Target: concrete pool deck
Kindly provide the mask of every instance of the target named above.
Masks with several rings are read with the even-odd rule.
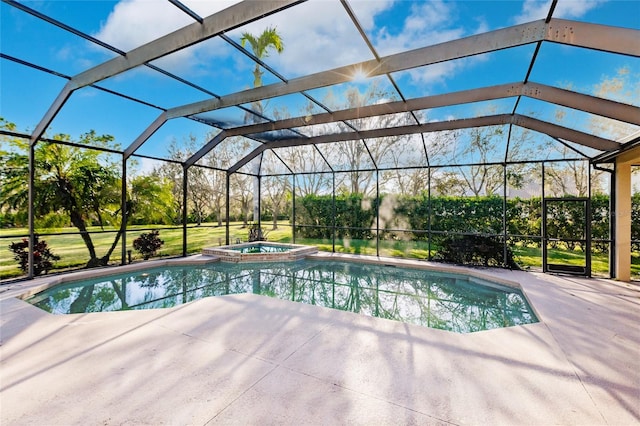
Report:
[[[21,285],[0,294],[0,425],[141,424],[358,424],[369,425],[424,424],[533,424],[628,425],[640,423],[640,285],[604,280],[554,276],[517,271],[479,270],[498,279],[519,282],[540,319],[540,323],[468,334],[458,334],[248,294],[203,299],[170,309],[52,316],[12,296],[37,282]]]

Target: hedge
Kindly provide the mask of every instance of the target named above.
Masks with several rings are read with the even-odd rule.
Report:
[[[297,199],[296,216],[296,231],[301,238],[332,238],[332,226],[336,224],[336,238],[371,239],[375,237],[377,203],[385,210],[381,223],[381,238],[390,239],[394,237],[394,230],[409,230],[414,241],[427,240],[429,228],[435,236],[446,233],[503,235],[503,198],[499,196],[473,197],[451,197],[443,196],[431,197],[431,204],[427,195],[392,197],[384,194],[380,199],[366,198],[359,194],[345,194],[335,196],[335,207],[332,195],[309,195]],[[540,196],[526,199],[518,198],[506,199],[507,234],[526,243],[541,246],[542,206]],[[547,235],[560,239],[582,239],[583,210],[580,203],[555,203],[548,206]],[[609,196],[599,194],[591,197],[591,219],[593,250],[606,251],[609,244],[602,240],[609,240]],[[632,232],[633,250],[640,251],[640,194],[634,194],[632,205]],[[583,248],[580,241],[567,243],[570,249]]]

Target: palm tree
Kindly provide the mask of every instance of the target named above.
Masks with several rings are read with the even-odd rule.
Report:
[[[246,48],[246,44],[249,43],[254,54],[259,60],[269,56],[269,52],[271,48],[275,49],[280,54],[284,49],[284,45],[282,40],[275,27],[268,27],[257,37],[247,32],[242,33],[241,42],[242,47]],[[260,64],[256,63],[253,73],[254,77],[254,87],[258,87],[262,86],[262,78],[263,72],[260,68]]]
[[[125,230],[125,224],[121,219],[121,208],[119,165],[113,157],[96,150],[61,144],[40,142],[35,148],[34,213],[40,217],[52,214],[68,216],[70,222],[78,231],[89,253],[88,267],[103,266],[107,264]],[[1,138],[0,142],[7,144],[8,150],[0,149],[0,208],[26,216],[28,209],[28,187],[24,184],[29,180],[28,161],[28,140]],[[167,197],[161,193],[167,189],[157,184],[149,185],[149,180],[133,177],[130,186],[130,193],[135,195],[127,202],[128,214],[131,218],[140,211],[141,215],[150,212],[167,211]],[[113,242],[105,254],[100,257],[91,237],[90,228],[93,224],[114,226],[118,231]],[[92,130],[80,136],[79,144],[96,147],[112,147],[114,136],[97,134]],[[69,135],[59,134],[52,138],[63,143],[72,141]],[[0,119],[0,127],[11,129],[13,125]]]
[[[284,49],[284,45],[282,40],[275,27],[268,27],[257,37],[247,32],[242,33],[241,44],[243,48],[246,48],[246,44],[249,43],[254,54],[258,59],[262,59],[268,56],[271,49],[275,49],[280,54]],[[254,79],[253,87],[258,87],[262,86],[262,78],[263,72],[257,62],[253,71]],[[252,102],[252,109],[258,116],[262,116],[264,108],[261,101]],[[258,198],[254,196],[254,221],[259,221],[259,207]],[[259,117],[253,114],[247,113],[244,118],[248,122],[250,121],[257,122]],[[257,177],[253,179],[254,194],[259,186]],[[261,156],[259,161],[258,159],[256,164],[260,164]]]

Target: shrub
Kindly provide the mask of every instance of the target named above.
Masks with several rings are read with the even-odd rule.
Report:
[[[256,223],[255,223],[250,226],[248,234],[248,242],[262,241],[266,241],[268,232],[266,232]]]
[[[40,241],[37,233],[34,237],[34,275],[38,276],[44,272],[46,274],[49,270],[53,268],[53,261],[60,260],[60,256],[53,254],[44,240]],[[9,245],[9,249],[14,253],[14,259],[19,262],[19,267],[25,274],[28,270],[29,254],[29,240],[26,237],[19,242],[14,242]]]
[[[520,269],[514,260],[513,255],[509,247],[506,247],[507,253],[506,260],[504,254],[505,247],[500,239],[479,235],[459,235],[445,237],[439,242],[440,248],[435,259],[441,261],[467,265],[502,267],[513,269]]]
[[[133,247],[142,255],[145,260],[148,260],[152,255],[153,257],[165,242],[159,238],[159,230],[154,230],[149,233],[143,233],[137,238],[133,241]]]

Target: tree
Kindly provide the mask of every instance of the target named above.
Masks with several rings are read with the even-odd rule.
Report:
[[[431,185],[434,195],[464,196],[467,189],[466,182],[461,178],[460,174],[452,171],[445,171],[437,170],[432,173],[432,180]]]
[[[0,153],[0,211],[4,215],[10,215],[14,218],[17,216],[22,218],[18,220],[21,224],[27,221],[25,198],[25,183],[27,182],[25,173],[28,169],[28,141],[17,138],[10,138],[6,136],[1,136]],[[7,122],[4,118],[0,117],[0,128],[12,132],[16,130],[15,123]]]
[[[426,152],[423,143],[418,134],[412,138],[408,138],[389,151],[389,156],[391,163],[392,169],[381,172],[379,179],[380,186],[388,192],[395,194],[413,196],[420,194],[427,189],[429,178],[429,169],[423,167],[426,162]]]
[[[246,48],[247,43],[250,45],[254,55],[261,60],[269,55],[270,51],[274,49],[280,54],[284,49],[284,45],[282,40],[275,27],[268,27],[258,36],[246,32],[242,33],[241,42],[242,47]],[[264,113],[264,107],[261,101],[253,101],[251,109],[259,115],[247,114],[244,119],[248,122],[257,122]],[[258,87],[262,86],[262,78],[263,72],[259,63],[256,63],[253,73],[254,78],[253,87]],[[260,213],[259,208],[258,197],[253,197],[254,221],[258,221]],[[251,162],[254,166],[254,173],[259,173],[259,170],[262,158],[262,153]],[[258,192],[259,184],[257,175],[252,181],[253,191]],[[246,205],[245,202],[247,198],[243,193],[241,202],[243,211]],[[239,178],[239,183],[244,183],[245,178]],[[243,220],[246,226],[246,214],[243,214]],[[243,189],[245,185],[240,185]]]
[[[609,99],[628,104],[634,105],[640,97],[640,76],[637,72],[635,73],[628,67],[623,67],[615,71],[617,72],[612,76],[604,76],[600,82],[593,87],[593,95],[603,98]],[[589,122],[589,128],[595,134],[613,140],[618,140],[636,131],[636,126],[632,124],[610,119],[602,116],[595,115],[590,117]]]
[[[278,217],[285,207],[287,200],[287,194],[290,193],[290,186],[288,177],[262,177],[262,191],[266,196],[263,198],[270,204],[272,211],[273,230],[278,229]]]
[[[211,186],[208,177],[209,171],[204,168],[194,165],[189,168],[187,181],[188,191],[188,199],[190,203],[190,208],[196,222],[197,226],[200,226],[208,214],[210,203]]]
[[[170,182],[174,203],[174,214],[178,213],[173,222],[181,223],[181,214],[183,207],[183,167],[176,162],[182,162],[193,155],[200,148],[195,135],[189,135],[180,144],[174,139],[169,146],[169,158],[175,162],[166,162],[153,170],[153,174]],[[189,168],[187,183],[187,211],[193,214],[197,224],[200,225],[205,218],[209,216],[215,201],[219,203],[219,199],[212,198],[212,195],[219,195],[220,189],[212,186],[219,183],[212,178],[212,172],[205,168],[194,165]]]
[[[502,126],[488,126],[468,129],[467,133],[468,137],[463,139],[464,147],[461,153],[462,158],[466,158],[475,165],[463,167],[458,167],[461,177],[465,182],[469,192],[475,196],[485,195],[490,196],[498,194],[504,186],[504,166],[500,164],[488,164],[501,161],[505,158],[507,146],[507,137]],[[519,188],[523,186],[525,166],[521,164],[513,164],[507,171],[506,178],[509,185],[515,188]],[[518,157],[517,153],[512,152],[525,145],[522,143],[512,143],[510,147],[509,158]],[[519,132],[522,138],[528,137],[529,132]],[[513,132],[510,138],[514,139],[517,133]]]
[[[604,172],[595,169],[591,169],[586,161],[569,161],[562,164],[557,163],[546,166],[546,180],[548,184],[547,189],[555,196],[571,195],[588,196],[589,180],[591,178],[591,189],[593,193],[603,192],[602,177]],[[596,115],[589,115],[585,123],[583,116],[567,108],[557,107],[555,113],[556,123],[568,123],[567,127],[584,126],[595,135],[615,141],[634,132],[635,126],[628,123]],[[592,94],[595,96],[633,105],[640,95],[640,76],[627,67],[623,67],[615,71],[615,75],[606,75],[596,84],[592,88]],[[548,149],[558,152],[562,157],[577,156],[575,152],[564,145],[550,142]],[[587,155],[591,155],[587,148],[579,148]],[[566,89],[571,89],[570,85]]]
[[[118,190],[118,177],[113,163],[99,151],[52,143],[39,143],[35,149],[36,176],[34,183],[34,204],[35,214],[44,215],[51,212],[62,211],[69,215],[70,222],[78,229],[89,252],[90,259],[87,266],[97,266],[106,264],[120,237],[119,232],[113,245],[103,257],[99,259],[87,227],[95,222],[101,225],[105,223],[105,207],[116,206],[119,201]],[[16,150],[2,159],[11,164],[23,164],[23,168],[14,168],[4,175],[4,184],[0,196],[0,201],[4,204],[10,203],[10,208],[28,210],[28,188],[25,184],[28,180],[27,156]],[[99,136],[92,131],[80,136],[80,143],[92,146],[107,146],[114,138],[108,135]],[[22,152],[26,152],[28,141],[13,141]],[[58,134],[53,138],[63,142],[71,140],[68,135]]]
[[[175,212],[174,207],[175,203],[172,191],[173,185],[170,181],[152,172],[150,175],[135,176],[131,178],[128,191],[131,203],[136,208],[130,214],[128,221],[133,224],[172,224],[174,219]]]
[[[284,49],[284,45],[282,40],[275,27],[267,27],[258,37],[248,32],[242,32],[241,43],[242,47],[246,49],[247,42],[251,47],[254,56],[261,60],[269,56],[270,51],[274,48],[277,53],[281,53]],[[253,88],[262,86],[262,77],[264,73],[261,69],[260,63],[256,63],[253,72]],[[259,116],[263,116],[264,107],[261,101],[252,102],[252,108]],[[247,122],[257,121],[257,117],[251,114],[245,117]]]
[[[375,194],[375,173],[362,169],[371,169],[392,152],[393,147],[409,138],[408,136],[397,136],[380,138],[365,141],[360,139],[341,142],[321,149],[324,153],[327,160],[334,169],[343,169],[348,172],[338,174],[337,187],[341,187],[345,192],[358,193],[371,196]],[[384,100],[394,99],[396,95],[381,89],[374,83],[362,91],[355,86],[348,87],[339,98],[335,93],[331,92],[323,99],[323,103],[333,110],[340,110],[357,108],[378,103]],[[351,132],[355,130],[365,130],[395,127],[413,123],[411,116],[400,114],[392,114],[379,117],[354,119],[350,120],[348,124],[344,122],[317,126],[315,130],[309,130],[315,134],[327,134],[336,132],[333,126],[337,125],[339,131]]]
[[[80,136],[79,142],[87,148],[62,144],[70,141],[70,136],[63,134],[54,135],[53,139],[63,143],[39,142],[34,149],[35,173],[34,188],[34,214],[44,215],[54,212],[61,212],[69,216],[70,223],[80,231],[80,235],[89,253],[88,267],[102,266],[107,264],[123,233],[126,225],[122,220],[120,189],[121,179],[118,173],[119,167],[111,155],[90,147],[111,147],[114,137],[109,135],[98,135],[93,130]],[[9,144],[12,148],[3,152],[0,161],[0,175],[2,183],[0,190],[0,207],[15,210],[28,211],[28,159],[29,141],[25,139],[10,139]],[[104,255],[99,256],[88,229],[94,223],[101,226],[110,225],[119,229],[112,244]],[[127,203],[127,215],[133,215],[142,201],[140,190],[138,200],[130,199]],[[156,191],[150,190],[146,192],[152,201],[162,199]]]
[[[230,185],[234,200],[239,203],[239,208],[243,223],[245,227],[248,225],[249,216],[253,199],[252,184],[252,176],[240,173],[236,173],[231,176]]]
[[[242,32],[241,43],[242,47],[246,48],[246,44],[249,43],[254,54],[259,60],[269,56],[270,49],[274,49],[280,54],[284,49],[284,45],[282,40],[275,27],[268,27],[257,37],[247,32]],[[263,73],[259,64],[256,63],[253,73],[254,78],[253,87],[258,87],[262,86],[262,77]]]
[[[226,203],[226,173],[222,171],[231,166],[231,154],[228,143],[223,143],[219,145],[208,155],[204,158],[205,164],[217,170],[207,170],[207,177],[209,182],[210,192],[209,196],[210,204],[217,219],[218,226],[222,226],[223,213],[223,209]]]
[[[171,183],[170,185],[173,201],[173,212],[172,220],[173,224],[179,224],[182,218],[181,213],[183,209],[183,169],[180,164],[173,162],[165,162],[153,168],[152,175]],[[183,161],[187,157],[178,146],[177,142],[174,138],[171,142],[168,149],[168,158],[177,161]]]
[[[574,195],[580,197],[584,197],[588,196],[589,180],[590,176],[589,169],[589,164],[585,161],[569,161],[565,162],[550,164],[545,167],[545,189],[551,196],[560,197],[570,195]],[[565,147],[562,151],[567,155],[569,150]],[[596,170],[596,175],[600,175],[602,172]]]
[[[371,168],[371,163],[377,164],[382,157],[387,154],[391,147],[403,137],[387,137],[374,140],[353,140],[340,143],[337,148],[338,153],[346,160],[349,172],[346,174],[347,182],[339,183],[345,185],[353,194],[358,193],[375,196],[375,183],[374,178],[375,174],[369,171],[362,171],[363,168]],[[373,104],[383,99],[393,99],[393,95],[378,88],[376,84],[372,84],[366,91],[360,92],[355,86],[347,89],[345,95],[345,104],[339,109],[348,108],[357,108]],[[393,127],[408,123],[397,123],[397,116],[388,115],[379,117],[351,120],[350,124],[359,130],[365,130],[373,128],[382,128]],[[354,131],[344,123],[338,123],[341,131]]]

